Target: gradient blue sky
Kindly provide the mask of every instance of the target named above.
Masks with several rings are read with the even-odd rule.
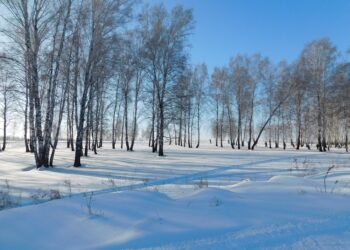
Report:
[[[297,58],[305,44],[312,40],[324,37],[329,37],[339,50],[343,52],[350,48],[350,0],[145,0],[151,3],[163,2],[169,8],[177,4],[181,4],[194,10],[194,16],[196,23],[195,31],[191,39],[192,46],[191,53],[193,63],[206,62],[210,70],[215,66],[222,66],[226,64],[230,57],[238,53],[249,54],[259,52],[268,57],[274,62],[284,59],[290,62]]]

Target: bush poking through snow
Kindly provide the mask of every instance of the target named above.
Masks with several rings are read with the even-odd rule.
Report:
[[[68,192],[68,196],[71,197],[72,193],[72,189],[71,182],[70,180],[64,180],[64,184],[66,187]]]
[[[59,190],[52,189],[48,192],[50,192],[49,197],[50,200],[61,199],[61,195]]]
[[[114,188],[116,185],[115,181],[111,176],[109,179],[108,177],[107,183],[108,183]]]
[[[31,197],[34,202],[35,203],[39,203],[45,200],[46,196],[46,192],[44,192],[44,191],[40,189],[35,192],[37,193],[33,193],[31,196]]]
[[[335,167],[337,166],[333,165],[328,168],[326,173],[324,177],[324,191],[326,194],[327,190],[327,182],[326,184],[327,178],[332,169],[337,168]],[[336,180],[335,185],[338,183]],[[334,191],[334,187],[332,190]]]
[[[337,179],[334,183],[333,187],[331,191],[331,193],[333,193],[336,187],[336,186],[339,182]]]
[[[147,185],[150,180],[149,178],[144,178],[142,181],[144,186],[148,186]]]
[[[32,200],[33,198],[34,203],[40,203],[46,201],[58,199],[61,199],[62,197],[59,190],[53,189],[47,191],[40,189],[35,193],[31,195]]]
[[[6,178],[5,183],[5,188],[4,190],[0,190],[0,210],[7,209],[5,208],[10,208],[15,206],[19,203],[15,201],[14,201],[10,193],[10,187],[9,182]]]
[[[222,201],[220,200],[215,196],[210,200],[209,205],[213,207],[217,207],[221,205],[222,203]]]
[[[301,162],[299,163],[297,158],[294,158],[292,163],[292,167],[289,170],[292,176],[293,175],[299,177],[303,177],[313,175],[317,173],[317,172],[315,167],[311,167],[312,164],[306,158]]]
[[[202,176],[199,181],[195,183],[195,189],[200,189],[209,187],[208,186],[208,180],[203,178]]]
[[[85,205],[87,209],[87,211],[89,215],[90,216],[94,215],[92,207],[93,198],[94,192],[90,192],[88,193],[84,193],[83,195],[85,199]]]
[[[92,191],[90,192],[84,193],[83,196],[85,200],[85,207],[87,212],[89,216],[104,216],[104,214],[101,210],[97,210],[93,208],[94,194],[94,192]]]

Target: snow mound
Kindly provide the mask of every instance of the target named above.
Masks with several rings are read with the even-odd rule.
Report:
[[[159,192],[153,191],[136,191],[114,192],[93,196],[90,203],[91,211],[89,212],[89,198],[82,195],[35,205],[6,210],[0,213],[0,244],[3,249],[117,249],[146,247],[150,248],[168,246],[178,249],[255,249],[261,247],[281,247],[289,248],[300,242],[305,243],[304,249],[311,247],[306,238],[314,236],[318,243],[323,241],[325,236],[334,238],[335,248],[340,247],[343,241],[350,232],[349,221],[349,215],[350,203],[348,198],[331,195],[326,196],[322,193],[317,193],[313,196],[296,194],[292,195],[281,194],[278,198],[272,193],[261,194],[252,192],[248,194],[243,194],[215,188],[202,188],[185,197],[175,200]],[[252,181],[252,188],[259,189],[258,183]],[[44,237],[38,232],[46,232]]]
[[[270,178],[267,182],[276,183],[292,184],[295,183],[304,183],[305,181],[306,180],[302,177],[292,176],[282,176],[278,175]]]
[[[252,181],[248,178],[243,180],[242,180],[234,184],[229,186],[230,189],[233,188],[247,185],[252,184]]]

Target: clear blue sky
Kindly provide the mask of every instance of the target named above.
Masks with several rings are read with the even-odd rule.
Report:
[[[350,0],[144,0],[150,3],[162,2],[169,8],[177,4],[181,4],[194,10],[194,16],[196,23],[194,34],[191,38],[192,47],[191,52],[193,63],[206,62],[210,70],[215,66],[221,66],[226,64],[230,57],[238,53],[249,54],[260,52],[264,55],[270,57],[272,61],[277,62],[282,59],[293,61],[299,54],[306,43],[312,40],[328,36],[341,52],[350,48]]]

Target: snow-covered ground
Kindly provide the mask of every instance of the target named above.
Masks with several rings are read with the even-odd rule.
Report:
[[[33,155],[23,153],[22,143],[10,143],[7,151],[0,154],[0,202],[7,199],[16,207],[0,211],[0,249],[127,249],[132,248],[173,249],[350,249],[350,155],[335,149],[328,153],[304,150],[299,151],[261,148],[253,151],[218,148],[212,145],[203,145],[199,150],[170,146],[166,148],[166,157],[160,158],[152,154],[145,143],[139,142],[133,152],[109,149],[111,145],[105,144],[98,154],[82,159],[85,165],[81,168],[71,167],[74,154],[61,144],[57,154],[55,168],[36,170],[33,166]],[[49,200],[61,196],[61,199]]]

